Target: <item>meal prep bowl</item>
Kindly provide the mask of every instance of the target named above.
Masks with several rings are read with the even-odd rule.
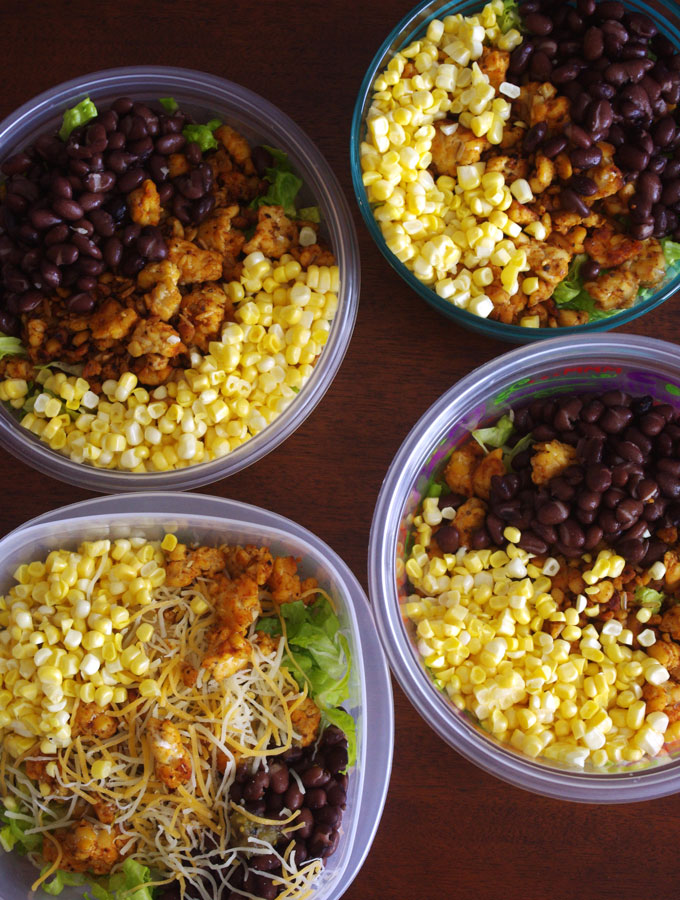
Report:
[[[386,796],[391,768],[394,730],[392,696],[389,672],[365,593],[347,565],[321,539],[290,520],[266,510],[243,503],[202,495],[181,495],[165,492],[100,497],[57,509],[23,525],[0,541],[0,591],[5,592],[12,582],[12,574],[21,563],[44,556],[50,549],[77,546],[82,540],[126,537],[133,533],[154,539],[170,529],[181,539],[267,544],[275,554],[302,557],[301,571],[316,578],[332,598],[350,646],[354,671],[350,683],[350,700],[345,704],[357,724],[357,761],[350,774],[347,807],[343,817],[340,842],[310,895],[316,900],[335,900],[344,893],[361,868],[376,833]],[[25,858],[0,852],[0,896],[5,900],[25,900],[38,871]],[[80,890],[67,887],[62,896],[67,900],[80,896]]]
[[[339,369],[352,334],[358,306],[360,273],[357,239],[348,204],[332,170],[311,140],[288,116],[260,96],[239,85],[210,74],[180,68],[143,66],[111,69],[89,74],[59,85],[29,101],[0,123],[0,161],[33,142],[40,134],[59,127],[64,111],[89,96],[96,104],[105,105],[122,96],[148,101],[171,96],[201,124],[217,116],[243,134],[248,140],[275,146],[288,154],[292,167],[302,180],[301,206],[318,205],[326,240],[335,254],[340,274],[339,304],[326,344],[314,368],[314,372],[289,406],[267,427],[222,458],[167,472],[141,473],[100,469],[73,461],[55,451],[19,425],[5,408],[0,408],[0,444],[33,467],[56,478],[99,492],[139,490],[189,489],[227,477],[269,453],[298,428],[322,398]]]
[[[614,803],[646,800],[680,791],[680,748],[676,745],[652,761],[606,771],[560,767],[545,758],[530,759],[502,743],[474,723],[471,714],[463,714],[433,684],[418,654],[413,627],[401,610],[407,594],[404,571],[405,551],[412,517],[433,479],[437,479],[451,450],[481,424],[492,423],[511,408],[541,397],[621,389],[637,396],[649,395],[662,402],[680,406],[680,362],[675,345],[654,339],[624,335],[586,337],[577,342],[562,337],[528,348],[514,350],[480,367],[451,387],[418,421],[401,446],[386,475],[375,508],[369,545],[369,592],[379,633],[394,675],[416,709],[439,736],[462,755],[486,771],[517,786],[558,799],[597,803]]]
[[[454,14],[472,15],[486,5],[478,0],[457,0],[447,3],[440,0],[427,0],[414,7],[388,35],[374,57],[361,84],[352,119],[350,154],[353,185],[358,205],[369,232],[383,255],[392,267],[412,290],[441,314],[467,329],[510,343],[526,343],[563,336],[578,336],[611,329],[630,322],[672,297],[680,288],[680,263],[668,268],[664,282],[649,296],[636,302],[633,306],[607,318],[577,326],[553,328],[533,328],[507,324],[475,315],[439,297],[434,290],[419,280],[389,249],[376,220],[363,183],[360,156],[360,147],[366,132],[366,117],[371,105],[374,81],[384,70],[394,54],[425,34],[430,21]],[[675,0],[652,0],[648,3],[637,0],[624,0],[626,8],[648,14],[664,33],[680,50],[680,8]]]

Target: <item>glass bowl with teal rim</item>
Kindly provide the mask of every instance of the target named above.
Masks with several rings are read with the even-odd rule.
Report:
[[[429,23],[455,14],[472,15],[485,6],[477,0],[457,0],[447,3],[436,0],[429,0],[415,6],[389,33],[375,55],[362,81],[353,112],[350,143],[350,158],[353,187],[362,217],[375,243],[388,262],[409,287],[422,299],[447,318],[470,330],[511,343],[528,343],[554,337],[587,334],[608,330],[630,322],[668,300],[680,289],[680,260],[669,258],[669,264],[663,281],[654,287],[640,290],[633,304],[619,312],[580,325],[551,327],[526,327],[504,323],[477,315],[439,296],[433,288],[419,279],[390,249],[374,213],[376,204],[370,202],[362,177],[361,150],[367,131],[367,116],[373,99],[375,82],[395,54],[426,34]],[[674,0],[651,0],[626,0],[624,6],[628,10],[647,14],[675,46],[680,49],[680,8]]]
[[[489,426],[511,410],[541,398],[623,391],[634,397],[647,396],[680,410],[680,363],[675,345],[646,337],[616,334],[587,336],[578,341],[561,337],[526,348],[517,348],[480,367],[449,388],[415,424],[389,466],[375,507],[370,535],[368,559],[369,594],[378,631],[395,679],[427,725],[453,749],[488,773],[523,789],[557,799],[595,803],[618,803],[648,800],[680,791],[680,742],[671,731],[659,755],[635,761],[592,765],[589,758],[577,763],[539,751],[537,756],[526,755],[512,744],[512,728],[495,735],[487,717],[483,728],[471,708],[478,698],[461,708],[449,694],[435,664],[422,653],[420,621],[409,612],[413,589],[406,566],[418,530],[414,520],[435,483],[440,485],[447,456],[478,428]],[[454,625],[460,613],[455,597],[442,596],[441,604],[456,609],[445,623]],[[480,665],[481,656],[471,654],[471,664]],[[516,712],[529,699],[516,698]],[[431,597],[434,606],[440,602],[436,587]],[[465,598],[457,602],[473,607],[475,601]],[[460,665],[447,657],[447,665]]]

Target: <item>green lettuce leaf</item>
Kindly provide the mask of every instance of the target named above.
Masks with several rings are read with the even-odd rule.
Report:
[[[495,425],[487,428],[477,429],[471,432],[472,436],[486,453],[489,447],[496,448],[502,447],[506,444],[512,433],[514,427],[511,418],[506,414],[499,419]]]
[[[1,332],[0,333],[0,358],[7,356],[26,355],[26,351],[24,346],[18,337],[8,336]]]
[[[70,872],[63,870],[57,870],[51,879],[42,883],[40,888],[50,895],[59,895],[65,887],[74,886],[81,886],[89,883],[89,879],[88,875],[81,873]]]
[[[505,33],[512,28],[520,29],[521,21],[521,17],[519,12],[517,0],[504,0],[503,4],[504,8],[502,13],[496,18],[501,32]]]
[[[43,843],[40,834],[26,834],[27,830],[33,827],[33,822],[16,818],[12,815],[12,811],[3,807],[0,813],[0,820],[5,824],[0,830],[0,844],[7,852],[14,850],[22,854],[39,849]]]
[[[297,211],[297,218],[303,221],[316,223],[320,223],[320,212],[318,206],[313,206],[311,207],[302,208]]]
[[[340,622],[329,602],[323,595],[319,595],[316,601],[308,607],[301,601],[282,604],[279,610],[281,618],[271,617],[259,619],[256,630],[275,636],[283,634],[282,621],[285,626],[286,636],[290,655],[283,658],[284,662],[301,686],[308,684],[310,694],[320,708],[324,716],[338,725],[341,718],[344,724],[340,726],[348,738],[348,745],[354,749],[350,756],[350,766],[356,759],[356,745],[355,723],[350,714],[337,708],[349,698],[349,680],[351,668],[351,655],[348,642],[341,630]]]
[[[635,598],[641,607],[650,609],[654,615],[660,611],[665,595],[664,593],[648,587],[639,586],[635,591]]]
[[[222,122],[216,118],[204,125],[188,125],[181,131],[188,142],[194,142],[198,144],[202,152],[212,149],[218,148],[218,143],[212,132],[221,126]]]
[[[168,112],[173,113],[179,109],[179,107],[175,99],[171,97],[164,98],[159,98],[159,101],[164,108]]]
[[[75,128],[97,116],[97,108],[90,98],[88,96],[75,106],[65,111],[61,127],[59,131],[59,136],[62,141],[66,141],[71,133]]]
[[[286,216],[298,217],[294,201],[303,183],[292,171],[288,155],[284,152],[271,146],[263,145],[272,157],[273,165],[265,169],[265,179],[271,184],[266,193],[253,202],[253,207],[258,208],[263,205],[277,205],[283,207]]]
[[[672,265],[680,260],[680,243],[672,241],[670,238],[662,238],[660,241],[668,267]]]
[[[522,437],[513,447],[504,449],[503,460],[507,471],[509,472],[513,471],[512,464],[515,456],[532,445],[533,439],[531,432]]]
[[[572,259],[566,278],[557,285],[551,297],[559,308],[581,310],[588,312],[590,322],[601,320],[616,314],[619,309],[605,310],[598,308],[594,299],[583,287],[583,280],[580,275],[580,268],[588,257],[584,254],[579,254]]]

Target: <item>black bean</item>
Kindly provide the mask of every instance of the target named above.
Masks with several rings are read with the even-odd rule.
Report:
[[[621,524],[624,529],[628,528],[636,522],[643,510],[643,504],[639,501],[629,497],[622,500],[616,508],[615,514],[617,519]]]
[[[550,78],[553,68],[552,62],[547,54],[543,51],[538,51],[533,53],[530,59],[529,66],[530,73],[532,78],[541,81],[546,81]]]
[[[79,253],[78,249],[73,244],[61,243],[50,245],[46,252],[47,257],[56,265],[60,266],[73,264],[78,257]]]
[[[301,778],[303,785],[307,788],[315,788],[323,786],[330,780],[330,773],[319,765],[314,765],[301,774]]]
[[[85,234],[75,233],[72,237],[72,242],[78,249],[81,254],[88,255],[96,259],[102,259],[102,252],[93,240],[89,239]]]
[[[564,503],[558,500],[551,500],[540,507],[537,511],[537,518],[542,524],[549,525],[555,525],[564,521],[569,516],[569,507]]]
[[[542,151],[545,156],[551,159],[555,158],[560,153],[565,150],[568,144],[568,139],[563,135],[556,135],[549,138],[543,143]]]
[[[552,73],[550,79],[555,85],[562,85],[575,79],[576,79],[580,71],[579,66],[576,62],[572,61],[564,64],[552,70]]]
[[[144,169],[138,168],[132,168],[134,169],[129,169],[119,177],[117,185],[118,189],[123,193],[128,193],[140,186],[145,177]]]
[[[305,796],[305,803],[309,810],[316,810],[327,804],[327,796],[325,790],[320,787],[315,787],[308,790]]]
[[[528,67],[530,58],[535,49],[529,41],[523,41],[520,45],[513,50],[510,56],[508,71],[510,75],[522,75]],[[264,176],[266,169],[272,165],[271,158],[271,154],[264,148],[257,146],[253,148],[252,155],[253,163],[257,172],[260,177]],[[268,156],[263,158],[259,151],[265,150]]]
[[[485,524],[493,543],[499,546],[503,546],[504,540],[503,531],[505,526],[502,520],[496,515],[489,513],[486,518]]]
[[[627,561],[633,565],[639,564],[646,555],[648,547],[648,541],[640,539],[628,539],[617,544],[616,549]]]
[[[572,164],[575,168],[580,169],[589,168],[598,165],[602,159],[602,151],[598,146],[594,145],[587,148],[575,148],[569,152],[569,157]]]
[[[471,549],[476,550],[488,548],[492,542],[491,538],[485,528],[478,528],[473,531],[470,538],[470,543]]]
[[[304,796],[300,790],[296,782],[292,782],[284,794],[284,800],[286,807],[293,811],[300,809],[304,800]]]
[[[596,193],[598,189],[596,184],[592,179],[585,175],[573,175],[569,181],[569,187],[577,194],[583,196],[591,196]]]
[[[86,292],[81,292],[70,296],[66,302],[67,307],[71,312],[83,313],[91,311],[94,307],[95,301],[93,296]]]
[[[104,243],[103,254],[105,260],[108,266],[113,269],[116,269],[122,259],[123,246],[120,240],[116,237],[111,237]]]
[[[526,153],[532,153],[546,137],[548,129],[545,122],[540,122],[528,129],[523,141],[523,148]]]
[[[437,543],[442,552],[447,554],[456,552],[460,545],[460,537],[459,532],[455,525],[445,525],[438,529],[434,536]]]
[[[598,491],[591,490],[580,492],[577,497],[577,505],[579,509],[591,512],[595,511],[600,504],[601,499],[601,495]]]
[[[170,133],[157,138],[154,145],[156,152],[165,156],[178,152],[184,147],[186,140],[184,136],[180,133]]]
[[[553,22],[549,17],[538,13],[531,13],[524,18],[524,25],[531,34],[543,36],[550,34],[553,29]]]
[[[680,478],[665,471],[658,471],[656,478],[659,489],[664,496],[673,499],[678,499],[680,496]]]
[[[619,405],[613,405],[604,412],[598,421],[599,427],[608,434],[617,434],[627,426],[632,416],[632,412],[626,407]]]
[[[539,555],[545,554],[548,550],[548,544],[536,535],[529,531],[524,531],[521,536],[518,545],[527,552]]]
[[[273,761],[269,767],[269,785],[271,790],[276,794],[281,794],[287,791],[289,784],[289,770],[287,765],[281,761]]]
[[[641,431],[646,435],[650,437],[654,437],[662,431],[665,426],[666,422],[665,418],[657,410],[653,410],[641,417],[639,424]]]
[[[662,204],[669,206],[674,206],[680,202],[680,177],[672,180],[665,180],[660,199]]]
[[[572,188],[563,188],[559,195],[562,208],[568,211],[573,212],[583,217],[587,217],[590,213],[590,209]]]
[[[338,745],[329,750],[326,755],[326,768],[333,775],[345,769],[348,764],[348,752],[347,747]]]

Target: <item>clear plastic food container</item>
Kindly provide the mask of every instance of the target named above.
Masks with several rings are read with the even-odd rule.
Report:
[[[65,110],[88,96],[100,107],[122,96],[148,101],[172,96],[182,109],[191,112],[199,123],[218,117],[252,141],[275,146],[288,154],[293,169],[303,181],[300,205],[319,206],[324,234],[335,255],[340,274],[339,304],[327,341],[312,374],[291,404],[267,427],[222,458],[167,472],[141,473],[100,469],[73,461],[51,449],[19,424],[6,409],[0,407],[0,444],[33,467],[56,478],[99,492],[139,490],[189,489],[227,477],[268,454],[299,427],[320,401],[339,369],[351,338],[358,307],[360,275],[358,244],[349,206],[331,168],[311,140],[287,115],[260,96],[239,85],[213,75],[181,68],[140,66],[103,70],[60,84],[29,101],[0,123],[0,161],[5,159],[51,129],[57,130]]]
[[[621,389],[637,396],[647,395],[676,406],[680,405],[680,362],[676,345],[629,334],[585,337],[577,342],[569,338],[559,338],[527,348],[514,350],[476,369],[453,386],[422,416],[405,439],[386,475],[375,508],[369,545],[369,592],[379,633],[394,675],[415,708],[439,736],[469,760],[502,780],[537,793],[565,800],[599,803],[614,803],[646,800],[680,791],[680,748],[676,745],[652,760],[610,772],[563,767],[541,758],[530,759],[492,737],[450,703],[447,696],[434,687],[417,650],[412,627],[400,609],[405,599],[404,579],[397,577],[398,563],[403,560],[410,519],[434,477],[438,476],[451,449],[483,423],[492,423],[511,408],[540,397]]]
[[[333,550],[313,534],[292,521],[267,510],[239,502],[209,496],[163,492],[100,497],[54,510],[21,526],[0,541],[0,591],[4,593],[12,583],[12,574],[20,563],[43,557],[53,548],[76,547],[81,540],[125,537],[134,532],[150,538],[161,537],[169,528],[182,539],[224,543],[261,543],[269,546],[274,554],[302,557],[301,571],[306,577],[314,576],[333,599],[341,624],[348,637],[353,664],[349,701],[345,704],[357,725],[357,761],[350,774],[346,809],[342,822],[340,843],[316,883],[311,896],[316,900],[335,900],[345,892],[357,874],[370,849],[383,809],[391,771],[394,725],[392,694],[389,671],[365,593],[348,567]],[[37,870],[22,856],[0,852],[0,896],[5,900],[26,900]],[[62,898],[72,900],[81,895],[81,889],[65,888]]]
[[[680,288],[680,272],[677,265],[653,294],[616,314],[604,319],[578,326],[551,328],[530,328],[508,324],[477,316],[439,297],[436,292],[419,280],[389,249],[374,214],[363,183],[360,156],[360,146],[366,131],[366,117],[371,104],[375,79],[385,68],[394,54],[425,34],[430,21],[457,14],[471,16],[487,5],[479,0],[455,0],[447,3],[440,0],[426,0],[412,8],[387,36],[372,60],[361,84],[353,113],[350,146],[351,171],[355,195],[364,221],[376,245],[392,267],[416,294],[443,315],[459,325],[492,338],[512,343],[528,343],[563,336],[588,334],[612,329],[629,322],[658,306],[673,296]],[[624,7],[649,15],[668,38],[680,49],[680,8],[675,0],[654,0],[648,3],[641,0],[625,0]]]

